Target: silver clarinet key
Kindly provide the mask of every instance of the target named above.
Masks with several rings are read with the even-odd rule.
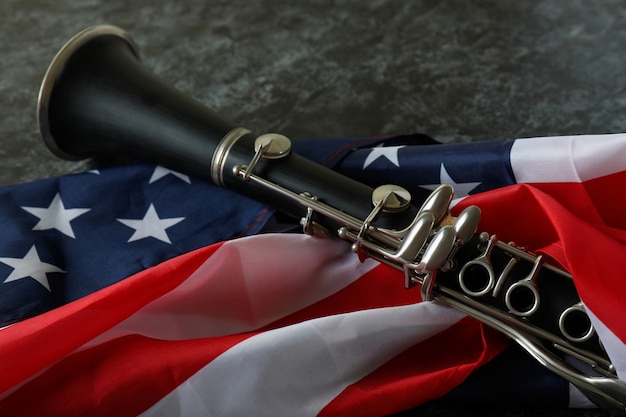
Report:
[[[477,206],[469,206],[462,211],[456,219],[453,225],[456,231],[456,237],[459,245],[463,245],[471,239],[476,232],[480,220],[481,212]]]
[[[433,291],[435,282],[435,278],[437,270],[446,263],[450,254],[454,248],[456,237],[456,232],[453,226],[448,225],[439,229],[431,241],[426,248],[420,262],[415,269],[424,274],[423,282],[420,290],[422,299],[426,301],[433,299]]]
[[[448,208],[452,200],[454,190],[452,186],[445,184],[440,186],[432,192],[422,205],[419,211],[421,213],[431,213],[435,218],[435,222],[441,221],[448,211]]]

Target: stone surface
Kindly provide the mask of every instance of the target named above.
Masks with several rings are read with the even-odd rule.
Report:
[[[86,163],[59,161],[41,144],[36,119],[37,92],[48,63],[66,40],[85,27],[106,22],[126,28],[138,44],[145,64],[170,83],[228,117],[258,132],[276,131],[294,137],[353,136],[424,132],[444,141],[475,141],[518,137],[626,131],[626,64],[622,54],[626,37],[626,3],[619,0],[552,0],[537,2],[490,0],[340,1],[289,2],[282,0],[241,0],[184,2],[163,0],[135,0],[41,1],[1,0],[0,21],[0,184],[12,184],[83,169]],[[508,415],[538,415],[536,411],[510,410]],[[571,415],[603,415],[594,411]]]
[[[3,0],[0,15],[0,86],[0,184],[21,182],[82,168],[82,164],[56,160],[40,143],[36,119],[36,93],[48,63],[66,40],[85,27],[106,22],[126,28],[138,44],[145,64],[172,84],[228,117],[258,132],[277,131],[293,137],[348,136],[426,132],[443,141],[488,140],[515,137],[625,131],[626,120],[625,65],[621,54],[626,36],[626,5],[619,1],[546,1],[542,2],[490,1],[321,1],[294,4],[278,0],[189,2],[141,0],[130,2],[95,0],[76,2],[61,0],[56,2]]]

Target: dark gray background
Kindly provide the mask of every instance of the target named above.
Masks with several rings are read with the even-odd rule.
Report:
[[[183,2],[160,0],[119,1],[113,0],[0,1],[0,185],[23,182],[82,169],[85,163],[59,161],[40,142],[36,120],[36,101],[39,84],[51,59],[66,40],[85,27],[102,23],[117,24],[130,32],[139,46],[145,64],[169,82],[227,117],[257,132],[277,131],[292,137],[355,136],[425,132],[444,142],[487,140],[521,137],[589,133],[626,132],[626,103],[623,50],[626,39],[626,3],[620,0],[482,1],[391,0],[290,2],[283,0],[240,0]],[[422,415],[492,415],[490,410],[468,411],[442,406],[421,408]],[[494,410],[498,415],[540,415],[538,410]],[[550,415],[604,415],[598,412],[544,412]]]

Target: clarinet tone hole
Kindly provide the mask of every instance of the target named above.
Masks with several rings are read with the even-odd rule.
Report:
[[[594,335],[595,331],[592,324],[583,307],[578,305],[575,305],[565,310],[561,315],[559,319],[559,328],[564,337],[573,342],[582,342],[590,339]]]
[[[463,267],[461,272],[459,275],[459,283],[463,291],[467,294],[476,297],[484,296],[492,290],[494,281],[489,270],[479,263],[468,263]]]
[[[506,293],[505,298],[505,302],[510,311],[515,315],[524,317],[529,316],[535,313],[539,307],[539,295],[536,288],[522,281],[511,286]]]

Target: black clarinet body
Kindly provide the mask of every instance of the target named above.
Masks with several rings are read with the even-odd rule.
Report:
[[[406,288],[419,287],[422,300],[439,299],[507,335],[546,367],[574,384],[594,402],[616,413],[623,413],[626,402],[626,384],[619,380],[581,303],[570,275],[544,258],[512,244],[499,241],[496,236],[477,232],[481,210],[473,206],[466,208],[455,218],[450,217],[448,209],[453,193],[452,187],[443,185],[427,196],[412,196],[400,186],[388,185],[372,188],[292,153],[290,139],[275,133],[257,135],[231,122],[165,83],[140,63],[136,46],[126,32],[114,26],[96,26],[79,33],[64,46],[51,63],[41,87],[38,105],[39,126],[45,143],[55,155],[67,159],[79,159],[104,155],[150,161],[233,190],[246,196],[273,206],[300,221],[304,232],[313,235],[328,235],[347,240],[361,259],[372,258],[403,271]],[[583,365],[582,369],[571,365],[572,358]]]
[[[123,31],[113,26],[93,27],[78,35],[64,47],[50,67],[40,95],[38,116],[43,138],[48,146],[57,156],[67,159],[81,159],[94,156],[120,157],[120,149],[124,149],[124,156],[156,163],[232,189],[247,196],[274,206],[299,219],[306,214],[306,209],[301,205],[249,182],[243,182],[232,173],[235,166],[248,164],[254,156],[256,135],[221,117],[216,113],[167,84],[140,63],[137,49],[131,38]],[[310,161],[289,151],[284,157],[269,160],[262,158],[257,165],[255,170],[266,179],[297,193],[307,192],[321,201],[332,201],[333,206],[357,218],[365,218],[370,211],[372,188]],[[414,206],[399,215],[390,216],[383,213],[377,220],[377,224],[396,229],[407,227],[417,210]],[[337,230],[340,225],[321,217],[318,222],[330,231]],[[225,156],[218,162],[214,159],[223,141],[231,142],[222,151]]]

